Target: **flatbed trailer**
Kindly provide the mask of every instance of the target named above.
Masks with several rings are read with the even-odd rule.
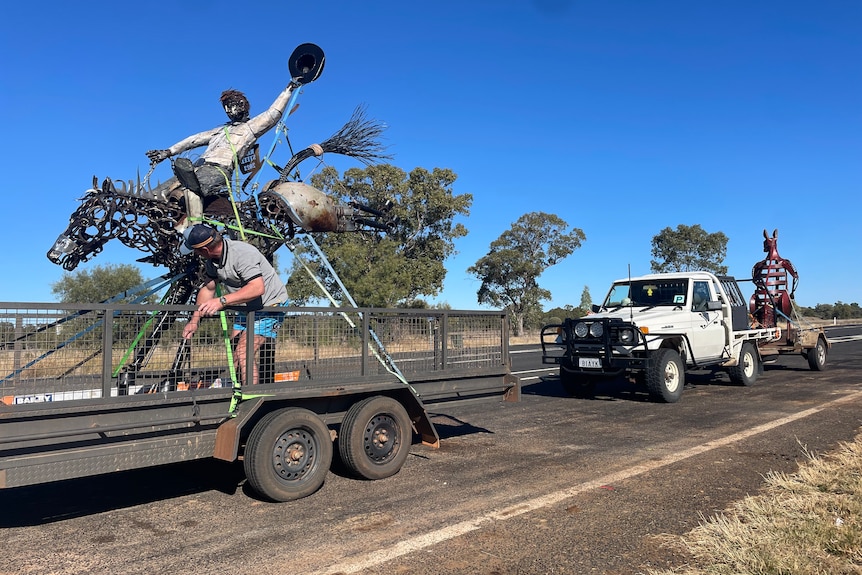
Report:
[[[473,401],[519,401],[520,381],[511,374],[508,344],[508,315],[504,312],[346,308],[276,308],[286,315],[277,339],[263,346],[260,385],[238,385],[229,346],[224,336],[234,318],[202,325],[194,339],[187,343],[180,333],[193,306],[109,304],[41,304],[0,302],[0,488],[10,488],[210,457],[230,462],[242,459],[249,484],[266,499],[285,502],[312,494],[323,484],[335,450],[357,478],[380,479],[396,474],[406,460],[415,435],[423,443],[437,448],[440,439],[426,409]],[[150,336],[157,324],[161,330],[157,341]]]

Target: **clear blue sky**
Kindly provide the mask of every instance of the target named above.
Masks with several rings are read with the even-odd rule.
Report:
[[[325,139],[346,121],[356,105],[366,104],[369,115],[388,124],[385,142],[401,169],[447,167],[459,175],[453,192],[474,195],[467,236],[456,243],[458,255],[448,260],[445,290],[438,299],[458,308],[477,308],[478,281],[465,272],[518,217],[533,210],[555,213],[587,235],[582,247],[539,279],[554,295],[545,308],[579,303],[584,285],[600,300],[612,279],[649,272],[651,238],[663,228],[697,224],[730,237],[726,262],[732,274],[744,278],[762,256],[762,229],[779,229],[779,249],[800,271],[799,304],[862,302],[862,194],[862,2],[855,0],[796,1],[578,0],[307,2],[270,1],[50,2],[15,2],[3,9],[1,89],[5,128],[2,143],[4,215],[0,231],[7,277],[0,289],[0,301],[54,301],[50,286],[64,273],[45,256],[94,176],[128,180],[148,168],[145,150],[163,147],[226,120],[217,99],[226,87],[245,91],[255,113],[267,106],[288,81],[286,58],[297,44],[313,41],[326,51],[326,71],[300,97],[300,108],[288,121],[292,143],[302,146]],[[133,263],[141,255],[115,242],[88,264]],[[156,173],[163,181],[171,174],[165,162]],[[145,279],[165,272],[144,266]],[[281,250],[282,267],[290,263],[289,251]]]

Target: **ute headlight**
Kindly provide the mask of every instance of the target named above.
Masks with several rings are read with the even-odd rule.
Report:
[[[600,338],[603,334],[604,329],[603,328],[603,324],[599,322],[590,324],[589,331],[590,335],[594,338]]]
[[[588,332],[588,328],[586,323],[580,322],[575,325],[574,333],[577,337],[582,338],[586,337]]]
[[[630,345],[635,343],[635,333],[633,329],[629,328],[624,328],[619,331],[618,336],[620,343],[626,345]]]

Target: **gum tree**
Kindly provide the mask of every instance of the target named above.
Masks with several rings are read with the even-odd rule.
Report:
[[[651,268],[653,272],[661,273],[668,272],[709,271],[719,275],[727,274],[727,266],[721,264],[726,256],[728,238],[723,232],[708,233],[698,224],[691,226],[681,224],[674,230],[669,227],[664,228],[652,240],[652,253]]]
[[[556,215],[542,212],[532,212],[523,215],[491,243],[488,253],[467,270],[482,282],[477,294],[478,303],[508,309],[512,314],[514,335],[523,334],[525,319],[542,313],[541,301],[551,299],[551,292],[539,286],[538,279],[546,269],[560,262],[578,248],[587,237],[581,229],[569,227],[565,221]]]

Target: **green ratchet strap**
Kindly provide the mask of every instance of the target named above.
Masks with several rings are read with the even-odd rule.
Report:
[[[127,360],[143,336],[145,332],[152,323],[159,311],[154,310],[149,313],[150,317],[141,328],[132,343],[126,351],[117,367],[112,373],[112,377],[116,377],[125,365]],[[131,303],[139,303],[149,296],[161,289],[166,285],[171,284],[185,276],[185,271],[168,279],[151,290],[134,299]],[[157,281],[164,280],[165,276],[163,276],[157,280],[152,280],[143,285],[149,287]],[[164,304],[170,292],[166,292],[160,300],[159,305]],[[115,301],[116,297],[106,301]]]
[[[230,334],[228,330],[226,311],[222,310],[219,313],[228,362],[229,371],[232,382],[233,394],[229,410],[233,417],[237,414],[235,412],[239,402],[242,400],[242,388],[241,383],[237,377]],[[216,282],[216,297],[221,297],[222,294],[220,285]]]
[[[124,354],[118,365],[112,374],[112,377],[117,377],[119,373],[126,364],[127,360],[131,354],[137,347],[145,332],[152,323],[159,311],[158,310],[154,310],[149,313],[149,317],[145,323],[138,332],[136,336]],[[159,306],[163,304],[168,296],[166,292],[159,302]]]
[[[226,173],[222,171],[222,173],[227,183],[231,203],[234,213],[234,217],[239,225],[238,227],[241,240],[246,241],[245,231],[241,224],[241,220],[238,209],[236,204],[236,200],[234,190],[236,189],[232,185]],[[234,160],[234,172],[237,176],[236,187],[239,188],[239,182],[240,164],[236,149],[230,140],[229,129],[225,126],[224,130],[226,139],[232,151]]]
[[[225,223],[218,220],[206,218],[201,218],[200,221],[215,227],[222,227],[226,229],[236,230],[245,235],[257,236],[272,240],[286,241],[272,223],[270,225],[274,235],[259,232],[241,227],[241,226]]]

